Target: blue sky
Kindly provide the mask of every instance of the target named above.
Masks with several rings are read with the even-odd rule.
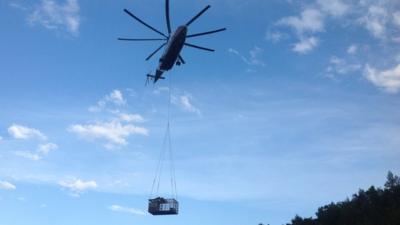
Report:
[[[284,224],[296,215],[312,216],[319,206],[344,199],[361,188],[382,185],[388,170],[400,174],[400,117],[398,111],[400,107],[400,2],[393,0],[328,1],[318,0],[303,1],[265,0],[171,0],[172,27],[183,24],[206,5],[211,4],[212,8],[189,28],[189,34],[227,26],[228,31],[191,40],[195,44],[217,49],[215,54],[187,48],[181,52],[188,64],[174,69],[166,74],[167,80],[145,87],[145,74],[155,69],[159,55],[149,62],[143,61],[159,44],[118,42],[116,37],[159,38],[156,34],[131,19],[121,9],[128,8],[138,16],[159,29],[165,31],[163,0],[113,1],[56,0],[6,0],[0,2],[1,51],[0,86],[0,224],[28,225],[111,224],[225,224],[236,225],[265,223]],[[152,217],[145,213],[166,124],[169,83],[171,81],[172,108],[171,129],[181,213],[178,217]],[[160,190],[168,194],[168,184]]]

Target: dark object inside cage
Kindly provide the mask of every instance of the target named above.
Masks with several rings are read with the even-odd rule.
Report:
[[[177,215],[179,210],[179,204],[177,200],[173,199],[167,199],[160,197],[156,197],[158,198],[150,199],[149,198],[148,212],[153,215]]]

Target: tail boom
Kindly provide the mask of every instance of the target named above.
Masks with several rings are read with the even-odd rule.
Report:
[[[147,74],[147,79],[146,83],[149,81],[147,80],[151,80],[154,82],[152,83],[156,83],[159,79],[164,79],[166,78],[162,76],[163,72],[164,71],[158,70],[157,70],[155,75],[149,74]]]

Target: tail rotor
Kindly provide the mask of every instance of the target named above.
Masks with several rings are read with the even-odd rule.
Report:
[[[149,72],[146,77],[146,80],[145,85],[146,87],[149,83],[149,81],[153,79],[153,75],[151,75],[151,72]]]

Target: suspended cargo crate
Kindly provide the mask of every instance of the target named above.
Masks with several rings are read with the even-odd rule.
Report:
[[[153,199],[149,199],[148,212],[153,215],[177,215],[179,210],[179,204],[177,200],[173,199],[167,199],[159,197]]]

